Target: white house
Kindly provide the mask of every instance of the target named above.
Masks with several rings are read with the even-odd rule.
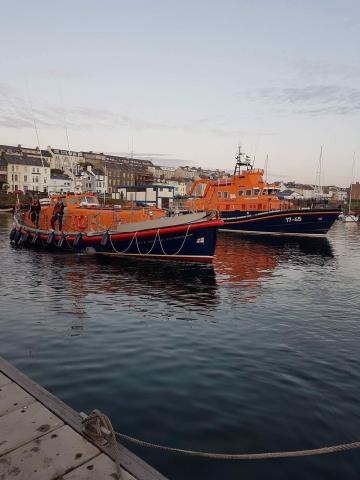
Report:
[[[82,152],[78,152],[69,150],[57,149],[48,146],[47,149],[51,155],[51,159],[50,161],[52,169],[57,169],[65,171],[74,172],[77,165],[83,163],[84,161]]]
[[[49,187],[50,179],[50,166],[48,162],[42,158],[38,157],[31,157],[24,155],[15,155],[5,154],[3,158],[7,164],[7,182],[9,186],[9,191],[15,191],[19,190],[25,192],[29,191],[38,192],[47,192]]]
[[[50,180],[49,184],[48,193],[68,193],[74,191],[74,183],[72,178],[68,175],[63,173],[57,172],[51,172]]]
[[[131,186],[120,187],[117,192],[112,194],[112,198],[120,200],[143,203],[149,205],[157,206],[159,208],[169,208],[173,203],[175,186],[163,184],[157,185]]]
[[[178,196],[182,197],[187,195],[187,186],[185,182],[173,180],[168,180],[165,185],[169,185],[174,187],[174,195],[175,197]]]
[[[78,166],[74,175],[75,181],[75,192],[78,193],[92,192],[96,192],[96,177],[94,173],[89,169],[83,169]]]
[[[91,170],[94,173],[95,177],[95,192],[101,194],[107,193],[108,185],[107,176],[102,170],[98,168],[94,168],[90,165],[86,167]]]

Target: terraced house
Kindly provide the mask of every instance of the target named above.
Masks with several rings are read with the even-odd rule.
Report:
[[[24,154],[20,155],[16,154],[6,154],[2,153],[2,162],[7,168],[7,179],[8,191],[13,192],[19,191],[26,192],[40,192],[44,193],[48,191],[50,180],[50,165],[44,158],[28,156]]]

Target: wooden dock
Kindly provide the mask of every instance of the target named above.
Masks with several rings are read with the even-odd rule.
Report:
[[[118,478],[113,448],[105,443],[94,440],[85,434],[81,416],[67,405],[30,379],[10,364],[0,357],[0,480],[14,479],[19,480],[96,480],[109,479],[113,480]],[[117,443],[118,455],[121,467],[121,480],[166,480],[166,478],[122,445]]]

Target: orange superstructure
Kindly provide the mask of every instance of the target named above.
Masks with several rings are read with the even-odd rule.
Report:
[[[272,210],[278,210],[282,208],[289,208],[289,203],[280,201],[278,197],[279,189],[277,185],[265,182],[263,178],[264,172],[262,169],[254,169],[250,162],[249,158],[242,159],[242,154],[239,147],[239,152],[236,158],[237,161],[234,174],[231,178],[215,180],[203,179],[195,181],[189,193],[195,196],[186,202],[186,208],[192,210],[217,210],[220,212],[229,212],[233,211],[248,212],[266,212]],[[245,165],[245,169],[240,169]]]
[[[83,194],[53,195],[48,200],[47,204],[42,206],[39,218],[39,228],[43,230],[48,230],[51,226],[51,220],[56,202],[61,199],[64,205],[64,212],[62,224],[62,232],[93,232],[110,229],[116,229],[120,224],[138,222],[155,219],[165,216],[165,211],[154,207],[138,207],[130,205],[119,208],[100,205],[96,195],[89,193]],[[30,226],[33,226],[29,217],[26,213],[23,217],[24,222]]]

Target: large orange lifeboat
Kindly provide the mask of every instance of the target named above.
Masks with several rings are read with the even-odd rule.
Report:
[[[281,234],[326,234],[340,213],[340,209],[326,208],[317,206],[312,208],[295,208],[290,202],[279,199],[279,186],[273,183],[266,182],[263,177],[264,173],[263,169],[255,169],[248,156],[243,155],[239,146],[234,173],[232,177],[218,180],[203,179],[195,181],[189,193],[194,196],[186,202],[185,208],[190,211],[209,210],[216,210],[224,221],[223,230],[248,233]]]
[[[113,256],[124,256],[205,262],[212,261],[215,249],[217,229],[223,222],[213,213],[200,212],[171,217],[165,211],[152,206],[146,207],[125,205],[120,208],[100,205],[95,194],[71,194],[65,196],[57,195],[45,200],[40,207],[36,200],[32,205],[32,211],[15,214],[14,226],[10,234],[10,240],[14,245],[34,246],[51,251],[85,252]]]

